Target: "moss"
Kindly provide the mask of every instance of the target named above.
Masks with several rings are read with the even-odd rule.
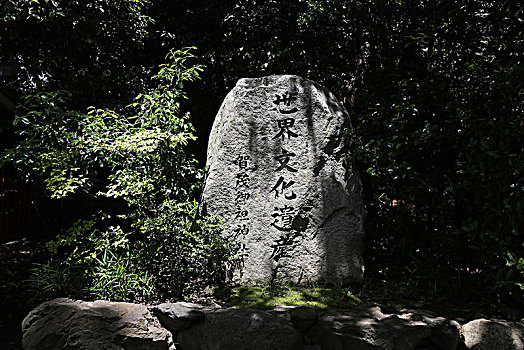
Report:
[[[321,308],[349,308],[353,307],[361,302],[358,298],[346,290],[326,288],[313,288],[282,286],[252,286],[244,285],[225,290],[216,291],[216,297],[226,300],[230,306],[244,308],[270,309],[278,305],[285,305],[289,306],[296,305],[307,306]]]

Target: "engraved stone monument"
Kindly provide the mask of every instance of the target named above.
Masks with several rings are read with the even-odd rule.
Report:
[[[344,131],[351,127],[347,111],[327,89],[309,80],[290,75],[282,75],[250,79],[241,79],[225,99],[215,119],[208,146],[208,171],[203,197],[203,208],[206,213],[216,215],[224,219],[224,235],[241,242],[244,255],[243,267],[238,276],[242,281],[259,281],[282,280],[295,283],[318,282],[348,282],[361,280],[364,272],[362,254],[364,233],[363,228],[364,210],[361,195],[361,182],[351,162],[347,147],[348,141]]]

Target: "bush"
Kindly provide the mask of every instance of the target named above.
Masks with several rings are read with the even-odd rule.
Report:
[[[195,200],[201,187],[202,171],[196,168],[196,160],[186,155],[184,149],[188,142],[195,139],[188,113],[182,113],[180,104],[185,95],[182,89],[185,83],[198,79],[203,67],[196,65],[188,66],[188,61],[195,58],[188,49],[168,53],[171,63],[161,65],[158,74],[152,78],[159,83],[154,90],[139,95],[127,109],[132,114],[126,115],[107,109],[89,108],[87,114],[68,109],[67,92],[40,93],[26,97],[17,119],[19,144],[4,155],[3,162],[9,162],[36,179],[42,179],[51,198],[66,199],[81,194],[95,199],[97,203],[113,199],[112,215],[101,213],[77,222],[65,233],[47,245],[53,256],[50,262],[34,270],[31,281],[35,290],[43,290],[46,297],[86,293],[93,297],[121,300],[179,297],[199,291],[208,285],[223,282],[227,270],[236,258],[236,245],[221,239],[219,222],[210,218],[200,218]],[[77,279],[62,276],[73,271],[82,275]]]
[[[236,265],[240,258],[238,244],[223,238],[220,234],[220,223],[215,217],[197,218],[198,207],[196,202],[177,203],[173,201],[164,201],[156,214],[138,222],[140,231],[145,233],[147,239],[143,242],[139,250],[142,261],[147,261],[152,273],[157,279],[156,285],[160,295],[172,295],[178,297],[195,293],[203,290],[208,286],[219,285],[228,279],[230,273]]]
[[[355,103],[352,116],[355,129],[353,152],[363,170],[363,183],[367,213],[366,230],[369,240],[366,248],[368,276],[417,284],[421,294],[462,299],[484,298],[492,304],[505,299],[509,303],[522,302],[522,293],[517,284],[524,282],[515,262],[524,255],[522,240],[524,221],[524,139],[522,119],[522,70],[516,54],[519,50],[519,11],[515,4],[500,7],[488,2],[465,1],[461,8],[435,2],[391,3],[387,25],[396,29],[376,41],[381,44],[372,47],[365,84]]]
[[[29,281],[30,288],[35,301],[41,301],[58,296],[84,297],[89,296],[96,298],[115,300],[146,300],[154,296],[154,280],[144,267],[139,265],[127,233],[124,233],[120,227],[111,227],[107,230],[102,232],[96,228],[101,225],[93,220],[86,221],[79,220],[64,234],[47,243],[47,248],[51,256],[50,260],[43,264],[37,264],[31,271]]]

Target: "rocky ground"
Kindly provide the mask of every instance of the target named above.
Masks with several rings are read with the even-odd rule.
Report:
[[[26,282],[29,275],[28,270],[34,263],[43,262],[45,258],[45,248],[43,242],[25,239],[17,241],[0,244],[0,350],[17,350],[22,349],[21,340],[22,336],[21,327],[22,319],[36,306],[31,300],[31,294],[28,290]],[[357,294],[360,299],[367,303],[373,303],[380,306],[382,312],[392,314],[399,314],[413,307],[432,311],[434,314],[458,321],[462,325],[474,319],[485,318],[508,318],[488,305],[479,305],[479,303],[459,304],[444,300],[416,300],[406,301],[405,297],[394,298],[395,292],[387,291],[388,286],[384,281],[371,281],[364,284]]]

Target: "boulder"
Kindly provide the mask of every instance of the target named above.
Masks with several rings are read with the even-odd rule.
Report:
[[[351,310],[331,310],[319,315],[318,321],[304,332],[308,340],[322,349],[387,350],[409,350],[414,349],[451,350],[457,348],[458,338],[458,331],[456,322],[441,318],[436,319],[411,313],[395,314],[384,314],[378,306],[363,305]]]
[[[205,317],[205,312],[209,312],[217,308],[207,307],[197,304],[185,302],[178,302],[176,303],[163,303],[153,307],[151,309],[165,328],[172,332],[177,332],[187,328],[197,321]]]
[[[302,332],[312,326],[317,320],[317,313],[319,310],[312,307],[298,306],[287,306],[279,305],[269,311],[270,313],[283,318],[290,322],[297,329]]]
[[[322,281],[331,283],[361,281],[364,271],[362,255],[364,233],[363,229],[364,209],[362,200],[360,179],[348,153],[348,140],[346,131],[351,128],[347,111],[327,89],[309,80],[289,75],[240,80],[226,97],[216,117],[209,140],[207,161],[208,171],[203,194],[203,212],[221,217],[225,227],[224,236],[239,241],[244,254],[243,269],[236,275],[239,280],[265,282],[276,279],[296,283]]]
[[[519,322],[510,322],[502,320],[497,320],[477,319],[463,325],[460,333],[466,348],[474,350],[490,350],[494,349],[501,350],[524,350],[524,324]]]
[[[182,350],[214,350],[223,349],[246,350],[302,350],[302,334],[285,320],[281,318],[260,310],[227,308],[219,310],[206,314],[205,318],[194,324],[189,328],[178,332],[177,342]]]
[[[23,337],[22,341],[24,350],[68,349],[97,350],[167,350],[170,345],[170,334],[159,325],[144,305],[126,303],[101,301],[87,302],[61,298],[43,303],[29,313],[23,321],[22,326]]]
[[[278,306],[268,312],[249,309],[223,308],[182,302],[161,304],[150,308],[160,319],[155,318],[144,305],[103,301],[87,302],[64,299],[56,299],[41,304],[27,315],[22,324],[24,349],[115,350],[171,350],[175,349],[174,336],[179,350],[257,349],[324,350],[339,349],[368,350],[456,350],[459,338],[459,326],[457,322],[432,315],[425,311],[395,310],[385,314],[378,305],[362,304],[351,310],[329,310],[300,306]],[[475,320],[463,326],[461,333],[463,340],[462,348],[473,349],[524,349],[524,324],[504,321]]]
[[[460,325],[457,321],[453,320],[449,320],[443,317],[431,317],[426,315],[422,315],[421,320],[430,326],[432,331],[430,339],[431,343],[435,345],[438,349],[443,350],[455,350],[458,346],[460,335]]]

